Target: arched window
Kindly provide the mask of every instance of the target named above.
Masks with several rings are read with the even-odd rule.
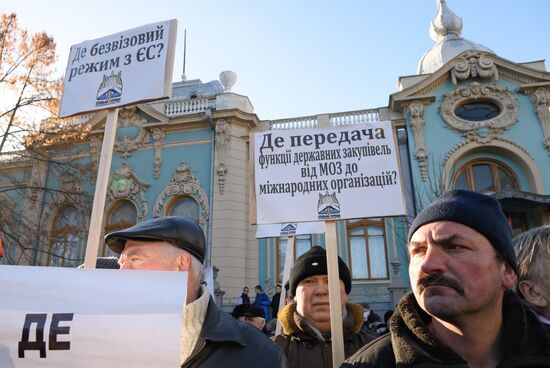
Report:
[[[498,163],[493,161],[482,160],[472,162],[461,168],[455,176],[453,182],[454,189],[467,189],[482,192],[496,192],[509,189],[519,190],[517,179],[509,169]]]
[[[105,234],[120,230],[125,229],[134,225],[137,223],[137,210],[132,202],[126,200],[122,200],[114,203],[107,215],[107,219],[105,229]],[[101,255],[104,256],[118,256],[113,252],[104,244],[103,245]]]
[[[198,223],[199,223],[200,210],[197,202],[192,198],[188,196],[180,196],[171,201],[167,209],[167,215],[174,216],[184,216],[189,217],[193,219]]]
[[[350,268],[352,275],[352,279],[364,280],[389,279],[389,270],[387,258],[387,253],[385,237],[385,227],[383,219],[372,218],[356,221],[348,221],[347,229],[348,239],[348,252],[350,260]]]
[[[82,253],[82,246],[84,243],[80,229],[81,229],[80,214],[76,208],[72,206],[67,206],[58,210],[54,220],[51,232],[50,243],[47,260],[47,265],[52,266],[75,267],[83,262]]]

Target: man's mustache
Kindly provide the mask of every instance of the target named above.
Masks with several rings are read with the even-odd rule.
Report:
[[[444,277],[441,273],[432,274],[428,275],[417,281],[417,289],[419,293],[422,293],[426,287],[431,286],[437,285],[442,286],[446,286],[452,288],[456,291],[463,296],[465,295],[465,291],[463,287],[455,280]]]

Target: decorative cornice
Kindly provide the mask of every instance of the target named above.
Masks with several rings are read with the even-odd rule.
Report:
[[[503,191],[497,192],[489,194],[496,199],[511,199],[509,198],[526,200],[540,204],[550,204],[550,195],[547,195],[527,192],[511,190],[507,190]]]
[[[424,130],[425,126],[424,113],[424,104],[420,101],[417,100],[410,103],[408,107],[409,118],[411,127],[412,127],[414,136],[416,149],[415,154],[415,158],[418,162],[419,169],[422,181],[426,181],[428,177],[427,167],[428,155],[424,142]]]
[[[459,86],[445,95],[440,108],[440,114],[446,123],[456,131],[462,133],[466,136],[477,139],[484,143],[488,142],[503,131],[511,128],[517,120],[518,101],[505,87],[500,87],[494,84],[481,84],[477,82],[473,82],[465,86]],[[499,115],[491,119],[480,121],[469,121],[462,119],[455,115],[455,109],[463,104],[480,100],[488,100],[498,105],[501,111]]]
[[[498,81],[498,70],[491,56],[488,54],[477,51],[468,51],[457,58],[451,71],[451,79],[453,84],[457,86],[458,80],[465,80],[478,77],[485,78],[491,78]]]
[[[148,210],[148,204],[145,195],[145,191],[147,191],[150,185],[138,177],[131,167],[131,166],[125,163],[122,163],[111,176],[109,183],[107,194],[107,202],[112,202],[119,199],[123,199],[131,201],[135,205],[138,212],[138,220],[143,221],[146,217]]]
[[[208,197],[202,187],[197,177],[192,172],[188,164],[184,162],[181,162],[174,173],[172,178],[156,200],[153,211],[153,216],[156,217],[164,215],[163,210],[166,204],[173,198],[182,195],[190,196],[196,200],[199,205],[200,210],[199,221],[201,225],[205,224],[209,217],[208,210]]]
[[[478,143],[482,144],[488,142],[480,142],[468,136],[467,139],[458,143],[449,150],[445,156],[442,162],[442,167],[446,166],[447,163],[450,158],[456,151],[465,146],[472,143]],[[527,155],[530,159],[534,160],[533,156],[529,153],[526,149],[516,142],[510,139],[500,136],[494,137],[493,141],[499,141],[507,143],[517,148]]]
[[[542,142],[545,148],[550,151],[550,89],[543,87],[538,87],[535,91],[531,93],[531,101],[533,102],[541,128],[543,132],[543,140]]]

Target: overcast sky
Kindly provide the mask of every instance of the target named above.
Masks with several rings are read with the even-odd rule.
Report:
[[[187,79],[200,79],[204,82],[217,79],[222,70],[234,70],[239,77],[232,91],[248,96],[261,120],[274,119],[387,106],[389,94],[397,91],[397,77],[415,74],[419,58],[436,43],[428,36],[429,25],[437,11],[436,0],[353,1],[319,0],[158,0],[154,1],[132,0],[103,1],[21,0],[2,0],[1,11],[18,13],[20,25],[32,32],[45,31],[56,39],[59,58],[57,69],[60,74],[64,73],[71,45],[150,23],[174,18],[178,20],[178,37],[173,81],[180,80],[183,61],[183,29],[187,28]],[[448,7],[462,18],[464,26],[462,36],[490,48],[501,57],[517,62],[550,59],[550,0],[447,0]]]

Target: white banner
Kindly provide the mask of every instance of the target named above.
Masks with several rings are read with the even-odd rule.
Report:
[[[257,224],[316,221],[385,216],[396,216],[405,214],[405,208],[394,136],[391,121],[366,124],[314,129],[274,130],[254,134],[254,171]]]
[[[119,368],[154,367],[176,367],[180,365],[180,342],[182,317],[186,294],[187,272],[96,270],[43,267],[7,266],[0,265],[0,368],[50,367],[61,368],[92,368],[115,367]]]
[[[63,95],[60,110],[59,117],[65,117],[85,112],[103,109],[110,109],[126,105],[166,98],[170,98],[177,25],[176,19],[143,26],[98,39],[83,42],[72,46],[65,75]]]
[[[303,222],[301,223],[293,223],[271,224],[258,225],[256,229],[256,239],[274,237],[285,237],[298,235],[315,234],[320,234],[324,233],[324,222]]]

